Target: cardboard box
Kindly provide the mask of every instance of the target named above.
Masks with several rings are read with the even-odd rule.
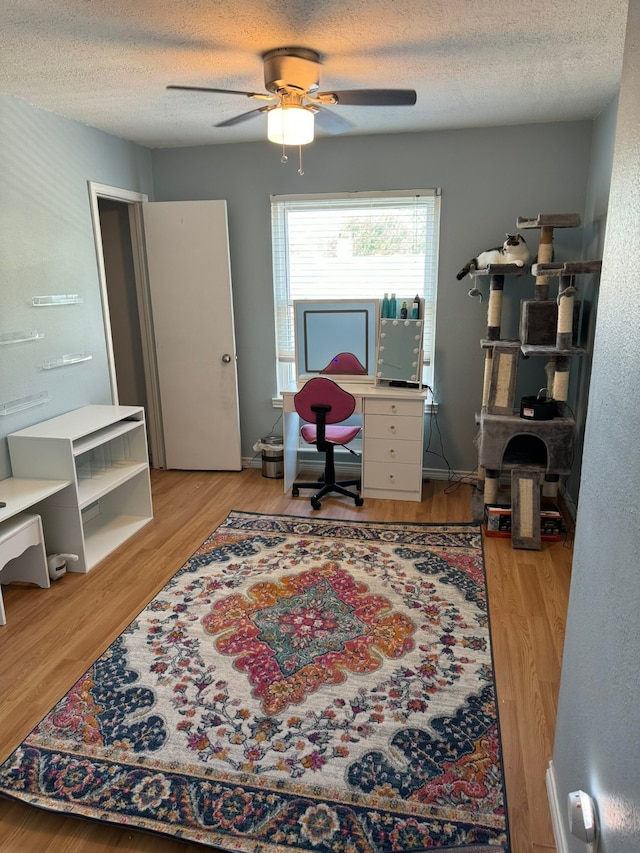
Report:
[[[498,504],[496,505],[485,505],[484,512],[485,531],[487,536],[511,538],[511,509],[509,505]],[[563,528],[562,515],[555,505],[546,505],[540,510],[541,540],[546,541],[558,541]]]

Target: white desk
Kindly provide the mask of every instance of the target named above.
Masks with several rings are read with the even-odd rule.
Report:
[[[414,501],[422,501],[422,480],[424,428],[424,406],[428,390],[392,388],[361,382],[350,382],[328,376],[356,398],[355,413],[362,416],[362,497]],[[300,419],[295,410],[293,397],[305,382],[301,381],[283,391],[284,491],[289,492],[298,472],[298,459]]]

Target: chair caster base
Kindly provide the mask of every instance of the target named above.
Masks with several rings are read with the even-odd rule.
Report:
[[[320,500],[315,498],[311,498],[310,502],[313,509],[318,511],[321,507],[321,502]]]
[[[361,497],[359,497],[354,499],[355,500],[355,504],[358,508],[359,507],[363,506],[364,502],[364,499]]]
[[[298,497],[299,495],[299,490],[298,488],[294,486],[291,491],[292,497]]]

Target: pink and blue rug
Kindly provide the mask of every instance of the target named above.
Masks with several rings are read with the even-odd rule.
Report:
[[[504,788],[479,525],[374,523],[233,512],[0,767],[0,793],[46,809],[169,835],[237,853],[379,853],[486,844],[508,850]]]

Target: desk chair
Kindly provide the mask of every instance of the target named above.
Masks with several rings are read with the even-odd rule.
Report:
[[[321,506],[321,498],[333,492],[353,498],[356,506],[362,506],[364,501],[356,492],[348,490],[346,486],[356,486],[359,491],[361,484],[361,478],[342,481],[336,481],[335,474],[334,451],[335,445],[344,446],[354,439],[360,431],[360,426],[339,425],[353,413],[355,406],[355,398],[332,380],[322,377],[317,377],[308,381],[294,397],[294,405],[297,413],[306,423],[302,426],[301,435],[305,442],[316,445],[318,451],[325,454],[325,467],[323,477],[315,483],[295,481],[292,487],[292,497],[298,497],[300,488],[318,489],[318,485],[322,484],[320,489],[310,498],[312,508],[318,510]]]

